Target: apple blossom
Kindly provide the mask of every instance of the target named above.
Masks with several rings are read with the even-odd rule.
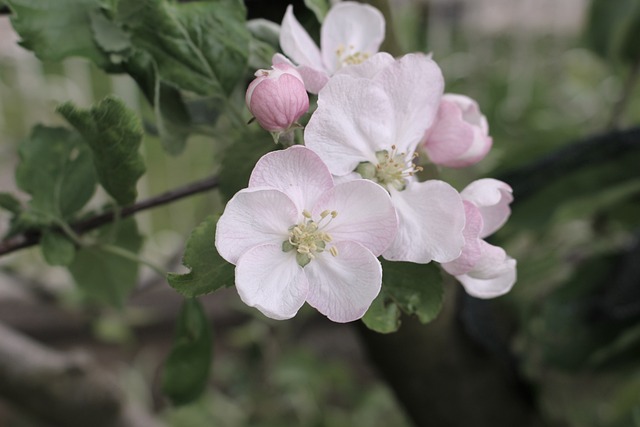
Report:
[[[327,167],[317,155],[305,147],[294,146],[285,150],[268,153],[258,161],[252,173],[248,188],[240,191],[229,201],[218,223],[215,239],[216,248],[223,258],[236,266],[236,287],[241,298],[247,305],[258,308],[266,316],[276,319],[293,318],[305,301],[332,320],[338,322],[349,322],[362,317],[380,290],[382,274],[381,266],[377,258],[392,242],[397,231],[397,217],[389,196],[381,187],[365,180],[355,180],[336,185]]]
[[[465,205],[466,223],[464,231],[465,243],[461,256],[456,260],[443,264],[444,270],[455,276],[469,294],[479,298],[493,298],[507,293],[512,287],[516,280],[516,260],[508,256],[502,248],[490,244],[482,239],[497,230],[505,223],[510,213],[509,203],[513,200],[511,189],[506,183],[493,179],[488,178],[474,181],[461,192]]]
[[[466,167],[477,163],[483,159],[489,151],[492,145],[492,139],[488,134],[488,124],[485,116],[481,114],[478,104],[472,99],[464,95],[450,94],[445,94],[441,101],[435,122],[431,128],[427,131],[423,146],[431,161],[436,164],[454,168]]]
[[[305,145],[315,151],[328,166],[331,172],[342,180],[361,176],[376,182],[389,192],[399,218],[398,234],[392,245],[382,254],[386,259],[422,263],[451,261],[459,257],[464,241],[463,232],[465,217],[462,199],[456,190],[447,183],[437,180],[418,182],[413,175],[419,169],[413,163],[416,149],[434,120],[443,90],[444,82],[439,67],[425,54],[409,54],[397,60],[385,53],[379,53],[363,63],[346,68],[335,74],[320,92],[318,98],[318,107],[305,129]]]
[[[309,108],[309,99],[300,74],[289,64],[276,64],[269,70],[258,70],[255,74],[256,78],[250,84],[247,90],[245,99],[247,106],[258,122],[266,130],[275,133],[287,131]]]
[[[311,93],[317,94],[326,83],[331,75],[344,66],[361,63],[369,57],[377,52],[384,38],[385,30],[385,23],[383,15],[375,7],[355,2],[346,1],[335,4],[329,11],[325,18],[321,28],[321,50],[315,43],[299,22],[294,17],[292,4],[288,7],[282,22],[280,36],[280,45],[286,57],[280,54],[275,54],[273,63],[290,63],[289,59],[295,63],[305,83],[307,90]]]

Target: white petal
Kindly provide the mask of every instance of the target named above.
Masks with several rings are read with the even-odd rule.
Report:
[[[332,7],[325,18],[321,31],[321,41],[322,57],[327,68],[331,73],[340,67],[337,52],[341,47],[346,50],[348,54],[357,53],[371,55],[376,53],[384,39],[385,31],[385,21],[381,12],[372,6],[354,2],[341,2]]]
[[[399,227],[397,237],[389,249],[383,253],[384,258],[393,261],[406,261],[418,263],[427,263],[433,260],[442,263],[452,261],[460,256],[465,241],[462,231],[465,224],[465,213],[461,197],[455,189],[443,181],[433,180],[422,182],[411,182],[403,192],[390,188],[391,197],[399,217]]]
[[[293,6],[289,4],[282,22],[280,34],[280,45],[285,55],[290,58],[299,65],[304,65],[321,70],[324,68],[318,47],[295,17],[293,13]]]
[[[484,225],[480,237],[485,237],[497,231],[507,220],[511,212],[509,205],[513,200],[512,191],[511,187],[507,184],[501,181],[489,178],[472,181],[461,193],[463,199],[474,203],[479,209],[483,217]]]
[[[380,87],[369,80],[343,75],[338,75],[333,77],[321,91],[318,98],[318,107],[305,129],[304,137],[306,146],[316,152],[328,166],[331,172],[336,175],[344,175],[354,171],[358,164],[365,161],[377,163],[375,152],[384,149],[388,149],[395,139],[395,118],[388,97]]]
[[[285,194],[277,190],[260,188],[240,190],[228,203],[216,226],[215,244],[219,253],[224,259],[233,264],[237,264],[239,258],[247,251],[256,246],[268,243],[280,244],[288,238],[288,228],[296,224],[299,214],[298,210],[292,200]]]
[[[394,142],[400,152],[413,153],[419,143],[423,140],[425,133],[431,126],[436,116],[444,88],[444,81],[441,71],[435,62],[425,55],[421,54],[408,54],[393,63],[378,74],[375,80],[383,86],[391,101],[392,109],[395,115],[396,137]]]
[[[278,320],[288,319],[293,317],[304,303],[308,294],[308,282],[303,269],[297,263],[293,252],[284,253],[280,245],[268,244],[254,247],[241,256],[235,270],[236,287],[243,302],[251,307],[255,307],[268,317]]]
[[[381,288],[382,272],[381,265],[375,256],[367,249],[355,242],[340,242],[335,245],[339,253],[335,258],[326,252],[308,264],[305,268],[309,283],[309,293],[306,301],[331,320],[337,322],[348,322],[356,320],[362,317],[378,294]]]
[[[394,62],[395,60],[392,55],[385,52],[380,52],[367,59],[364,63],[344,67],[336,71],[335,75],[344,74],[356,77],[366,78],[372,80],[383,70]]]
[[[506,255],[505,251],[499,247],[491,245],[484,241],[481,241],[482,254],[480,259],[471,271],[461,276],[455,276],[463,285],[469,294],[481,298],[490,298],[502,295],[508,292],[516,281],[516,261]]]
[[[464,200],[465,216],[466,221],[463,233],[465,240],[465,244],[462,250],[462,254],[456,260],[446,263],[441,264],[445,271],[452,275],[460,275],[465,274],[474,268],[482,256],[483,252],[483,241],[479,239],[479,235],[482,229],[483,225],[482,217],[477,207],[472,203]]]
[[[333,187],[333,179],[327,167],[316,153],[309,149],[301,146],[293,146],[287,149],[268,153],[261,158],[256,164],[249,180],[249,188],[256,187],[268,187],[277,189],[287,194],[296,205],[299,213],[304,209],[311,210],[322,193]]]
[[[324,87],[329,80],[329,75],[323,70],[316,69],[308,66],[299,66],[297,69],[302,77],[307,91],[313,94],[318,94],[320,90]]]
[[[337,216],[331,220],[324,230],[330,235],[335,242],[344,241],[353,241],[361,244],[371,251],[377,257],[390,246],[396,236],[398,225],[398,219],[389,194],[380,186],[371,181],[360,179],[337,185],[332,189],[324,193],[312,211],[314,218],[321,212],[326,210],[339,212]]]

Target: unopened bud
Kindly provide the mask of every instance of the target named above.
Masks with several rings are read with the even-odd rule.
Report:
[[[291,128],[300,117],[309,110],[309,99],[302,78],[295,68],[285,63],[273,64],[272,70],[259,70],[255,73],[256,78],[249,86],[246,93],[246,103],[250,111],[258,122],[264,129],[273,133],[283,132]]]

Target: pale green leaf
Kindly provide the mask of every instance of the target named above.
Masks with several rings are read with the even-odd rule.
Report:
[[[385,292],[381,292],[372,304],[362,319],[363,323],[370,329],[380,333],[391,333],[397,331],[400,326],[400,310],[397,305],[386,296]]]
[[[89,110],[80,110],[70,103],[65,103],[58,108],[58,112],[64,116],[82,135],[91,148],[93,155],[93,161],[101,184],[110,195],[121,205],[126,205],[134,202],[137,196],[136,184],[138,180],[145,172],[145,166],[142,158],[139,153],[139,149],[143,134],[139,118],[118,99],[114,97],[107,97]]]
[[[187,297],[195,297],[210,293],[224,287],[234,285],[234,266],[223,259],[218,253],[214,245],[214,241],[217,217],[211,216],[193,230],[187,242],[182,263],[192,271],[186,274],[168,273],[168,282],[179,293]]]
[[[162,379],[162,390],[175,404],[179,405],[188,403],[199,397],[206,387],[209,377],[212,354],[212,335],[210,326],[203,308],[196,299],[186,299],[181,310],[178,320],[173,347],[165,364]]]
[[[56,219],[68,219],[87,203],[95,191],[96,179],[90,151],[77,134],[63,128],[55,128],[36,126],[29,138],[21,143],[19,147],[20,162],[16,171],[16,181],[19,187],[32,196],[29,206],[31,211],[29,216],[33,223],[51,224]]]
[[[65,266],[72,263],[76,252],[74,243],[68,239],[65,235],[58,231],[52,230],[47,230],[43,232],[40,243],[43,256],[45,260],[49,265],[58,266]]]
[[[122,53],[132,48],[131,41],[129,35],[102,11],[94,10],[90,12],[91,27],[93,32],[94,39],[98,46],[104,51],[110,53]]]
[[[329,0],[304,0],[305,6],[313,12],[320,23],[323,23],[324,19],[330,8]]]
[[[135,261],[101,247],[100,245],[108,245],[117,247],[132,254],[138,253],[142,245],[142,239],[134,219],[131,218],[100,228],[96,237],[97,245],[80,248],[77,252],[74,260],[69,269],[76,283],[81,290],[85,298],[89,301],[118,306],[122,306],[137,283],[139,263]]]
[[[22,207],[20,201],[11,194],[3,192],[0,195],[0,208],[8,211],[16,215],[22,211]]]
[[[131,35],[132,46],[150,54],[158,68],[161,79],[182,89],[208,96],[227,96],[243,76],[248,56],[249,42],[249,33],[245,26],[245,11],[243,3],[239,0],[216,0],[179,4],[158,0],[129,0],[118,3],[117,19]]]

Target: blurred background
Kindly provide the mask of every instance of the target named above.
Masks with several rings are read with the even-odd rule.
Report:
[[[243,306],[232,288],[202,298],[214,332],[214,353],[208,390],[195,404],[173,407],[159,392],[159,372],[172,344],[176,318],[182,298],[148,268],[142,268],[138,287],[121,310],[85,303],[65,269],[46,266],[37,247],[0,257],[0,322],[52,350],[89,357],[124,393],[124,399],[152,415],[157,425],[181,427],[218,426],[517,426],[640,427],[640,91],[636,80],[640,69],[640,6],[637,0],[596,1],[576,0],[374,0],[387,18],[388,32],[383,49],[397,55],[413,51],[431,52],[443,71],[447,92],[462,93],[476,99],[488,119],[495,148],[481,164],[464,170],[440,170],[441,176],[460,190],[472,180],[487,176],[502,179],[514,187],[515,202],[510,222],[492,239],[518,261],[518,282],[509,295],[485,302],[464,295],[456,282],[446,283],[444,309],[430,325],[406,318],[399,333],[386,336],[367,331],[362,325],[336,325],[309,309],[287,322],[274,322]],[[150,123],[154,114],[130,76],[108,75],[83,58],[43,63],[19,45],[7,14],[0,17],[0,191],[20,194],[13,177],[18,160],[18,145],[36,123],[64,126],[64,120],[54,112],[57,104],[69,100],[84,108],[113,92]],[[137,215],[139,227],[147,235],[141,255],[171,271],[178,271],[185,240],[194,227],[221,205],[214,191]],[[142,150],[149,172],[138,182],[141,199],[215,173],[215,159],[224,144],[214,137],[194,136],[182,156],[168,157],[155,136],[144,138]],[[3,392],[0,384],[0,427],[39,427],[58,425],[34,418]],[[246,0],[249,18],[266,18],[279,23],[289,2]],[[314,35],[320,25],[300,1],[294,3],[296,16]],[[0,210],[0,235],[8,230],[9,214]],[[99,195],[92,202],[97,209],[105,200]]]

